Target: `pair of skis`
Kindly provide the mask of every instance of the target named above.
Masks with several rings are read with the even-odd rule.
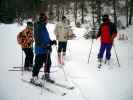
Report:
[[[7,70],[10,71],[24,71],[23,67],[17,66],[19,67],[13,67]],[[28,70],[30,72],[33,70]]]
[[[67,93],[66,92],[58,93],[49,88],[45,86],[43,82],[37,83],[32,82],[28,80],[22,79],[23,82],[28,83],[34,86],[39,87],[46,90],[47,91],[53,94],[57,95],[57,94],[61,96],[65,96]],[[53,80],[54,81],[45,81],[47,82],[61,88],[69,90],[73,90],[75,88],[73,86],[69,86],[62,84],[58,83]],[[46,80],[41,80],[44,81]]]
[[[28,80],[22,79],[22,82],[24,82],[37,87],[43,88],[47,91],[51,93],[55,93],[55,92],[48,88],[43,86],[43,84],[39,83],[34,83]]]
[[[108,63],[110,62],[105,60],[105,62],[103,64],[101,60],[98,65],[97,67],[99,72],[101,70],[103,65],[107,65],[110,66],[112,64]]]
[[[13,67],[7,70],[10,71],[22,71],[23,69],[24,68],[19,66],[17,67]],[[51,71],[51,73],[57,72],[57,70],[53,70],[55,71]],[[32,72],[32,70],[28,70],[28,72]],[[40,72],[45,72],[42,70],[40,70]]]

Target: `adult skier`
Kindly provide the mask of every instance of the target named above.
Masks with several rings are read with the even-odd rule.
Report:
[[[33,39],[33,26],[32,22],[27,22],[27,27],[17,35],[17,40],[19,45],[20,44],[23,51],[24,51],[26,58],[25,56],[24,70],[29,71],[32,69],[33,63],[33,58],[34,56],[33,51],[33,46],[32,48],[34,40]]]
[[[111,47],[112,49],[114,39],[117,35],[117,29],[114,23],[111,22],[109,18],[109,15],[106,14],[102,16],[103,23],[100,25],[99,31],[96,37],[97,38],[101,37],[101,44],[100,49],[98,55],[98,59],[100,63],[102,62],[104,53],[106,50],[106,56],[105,63],[107,63],[108,61],[108,64],[111,57]]]
[[[46,27],[48,19],[46,15],[43,13],[41,13],[39,19],[39,21],[34,24],[34,31],[35,47],[35,66],[34,64],[32,75],[31,82],[34,82],[38,80],[38,75],[40,70],[43,65],[44,64],[45,64],[44,69],[44,74],[43,78],[45,78],[45,80],[50,80],[50,76],[51,60],[50,54],[51,52],[51,45],[55,44],[56,46],[56,42],[54,39],[53,41],[50,39],[48,31]]]
[[[72,31],[67,23],[67,18],[64,16],[62,16],[62,21],[58,23],[57,24],[55,28],[55,32],[56,38],[58,41],[58,60],[59,64],[64,64],[64,58],[66,54],[67,43],[68,39],[72,36]]]

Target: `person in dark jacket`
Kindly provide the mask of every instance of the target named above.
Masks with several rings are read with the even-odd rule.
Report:
[[[50,76],[51,60],[50,54],[51,52],[51,45],[56,44],[56,42],[54,39],[53,41],[50,39],[48,31],[46,27],[47,22],[48,18],[47,17],[44,13],[41,13],[39,19],[39,21],[34,24],[34,31],[35,47],[35,66],[33,68],[32,76],[31,80],[32,82],[36,80],[37,78],[38,80],[38,75],[40,70],[44,63],[45,63],[44,70],[44,78],[48,80],[49,78],[50,80]]]
[[[98,58],[100,62],[102,62],[104,53],[106,50],[106,55],[105,64],[108,60],[108,63],[111,57],[111,50],[113,43],[114,39],[117,35],[117,29],[114,23],[110,22],[109,16],[107,15],[103,15],[102,19],[103,21],[103,22],[100,26],[99,31],[96,38],[102,37],[101,38],[101,44],[100,49],[98,54]]]

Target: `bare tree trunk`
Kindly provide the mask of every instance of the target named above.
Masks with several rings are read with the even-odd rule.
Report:
[[[48,2],[42,0],[41,3],[40,7],[41,5],[40,10],[40,12],[44,12],[44,14],[47,10],[48,12]]]
[[[101,0],[97,0],[97,11],[98,19],[97,19],[100,26],[101,22]]]
[[[57,0],[56,11],[57,21],[59,21],[60,17],[60,9],[59,11],[60,7],[59,9],[59,4],[58,0]]]
[[[92,14],[92,21],[93,19],[92,24],[93,22],[93,28],[95,26],[95,22],[94,18],[95,20],[94,15],[94,9],[93,7]]]
[[[133,24],[132,23],[133,11],[133,0],[130,0],[130,4],[129,17],[129,25]]]
[[[114,22],[117,27],[117,21],[116,8],[116,0],[113,0],[113,4],[114,14]]]
[[[76,26],[77,20],[77,7],[78,3],[77,0],[75,0],[74,3],[74,12],[75,24]]]
[[[96,6],[95,8],[96,5],[94,1],[91,2],[92,15],[92,23],[94,28],[95,26],[95,15],[94,17],[95,13],[95,10]]]
[[[128,14],[129,16],[128,9],[128,0],[126,0],[126,24],[127,28],[129,24],[128,23],[129,17]]]
[[[82,14],[81,23],[84,23],[84,8],[85,4],[84,6],[85,0],[82,0],[81,9]]]
[[[61,11],[61,16],[64,16],[65,10],[63,9],[65,9],[63,5]]]
[[[50,0],[49,3],[49,20],[53,20],[53,15],[54,17],[53,10],[53,0]]]
[[[133,24],[132,23],[133,10],[133,8],[130,8],[130,12],[129,19],[129,25]]]

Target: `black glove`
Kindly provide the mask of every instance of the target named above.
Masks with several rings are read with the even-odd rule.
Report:
[[[51,41],[51,45],[57,45],[57,44],[56,40],[52,40],[54,41]]]

